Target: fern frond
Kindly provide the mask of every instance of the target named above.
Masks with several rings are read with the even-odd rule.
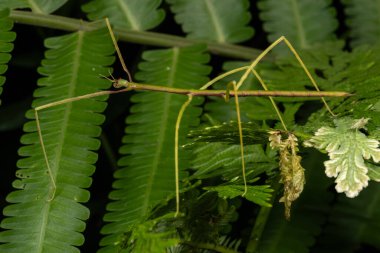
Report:
[[[190,146],[197,143],[202,142],[206,143],[211,142],[218,142],[232,144],[240,144],[239,136],[238,125],[236,121],[231,121],[229,122],[224,122],[223,124],[212,126],[200,128],[195,130],[191,130],[188,136],[192,141],[185,146]],[[246,123],[242,123],[242,133],[245,145],[254,144],[267,144],[267,130],[261,129],[257,123],[251,122]]]
[[[222,185],[221,186],[209,187],[204,188],[209,191],[213,191],[217,192],[220,198],[234,198],[240,196],[242,196],[248,200],[261,206],[270,207],[271,205],[269,202],[271,198],[271,194],[273,191],[269,185],[263,185],[247,186],[247,193],[243,194],[245,190],[243,185]]]
[[[343,99],[337,99],[330,102],[333,107],[333,111],[341,117],[345,116],[358,119],[362,118],[370,118],[366,127],[369,135],[375,135],[375,131],[377,131],[380,124],[380,118],[376,106],[380,98],[380,86],[378,85],[380,78],[378,74],[380,70],[380,46],[369,47],[362,46],[357,48],[351,53],[340,53],[333,58],[333,64],[323,70],[327,79],[322,83],[324,89],[332,89],[332,87],[339,90],[344,90],[356,95]],[[318,128],[322,127],[321,122],[325,126],[333,126],[332,118],[325,114],[325,110],[320,110],[311,116],[306,124],[305,129],[315,132]]]
[[[241,202],[237,199],[219,198],[216,193],[212,191],[204,192],[200,192],[194,189],[186,192],[184,195],[186,200],[183,204],[186,211],[186,216],[181,217],[179,222],[176,223],[181,225],[177,229],[183,241],[200,242],[218,244],[221,235],[225,235],[231,232],[231,225],[237,219],[238,215],[237,209]]]
[[[362,44],[367,44],[371,45],[374,44],[380,40],[380,21],[378,17],[380,16],[380,10],[378,7],[379,2],[371,0],[364,0],[359,2],[350,0],[343,0],[342,2],[345,7],[344,11],[347,16],[345,22],[350,29],[349,32],[350,38],[352,39],[351,44],[354,48],[355,47]]]
[[[82,6],[82,8],[87,14],[88,19],[93,20],[103,19],[104,17],[108,17],[111,23],[118,28],[123,28],[131,30],[142,31],[152,29],[161,23],[165,17],[165,13],[163,9],[158,9],[161,3],[161,0],[94,0]]]
[[[380,70],[380,45],[376,45],[373,47],[367,47],[365,46],[356,48],[351,54],[349,58],[349,63],[345,71],[344,76],[347,81],[340,84],[339,86],[356,95],[346,99],[341,103],[338,104],[335,112],[339,113],[342,116],[346,115],[355,118],[371,118],[366,126],[370,135],[380,124],[380,115],[376,110],[376,105],[380,98],[380,86],[377,84],[380,82],[380,78],[378,74]]]
[[[3,89],[2,87],[5,82],[6,79],[4,75],[7,70],[7,64],[11,58],[11,54],[9,53],[13,50],[13,46],[12,42],[15,40],[16,36],[17,35],[13,32],[11,30],[13,26],[13,22],[12,21],[9,17],[9,10],[7,9],[0,10],[0,32],[1,33],[0,40],[0,96],[2,93]]]
[[[231,180],[236,177],[241,177],[241,159],[239,145],[235,145],[219,143],[202,143],[202,145],[194,149],[195,157],[192,162],[192,167],[195,171],[191,177],[200,179],[221,176],[227,180]],[[277,168],[277,163],[275,160],[275,152],[269,149],[265,152],[261,145],[246,145],[245,150],[244,159],[246,163],[247,171],[247,176],[250,178],[254,178],[260,174],[265,172],[269,174],[273,169]]]
[[[210,0],[212,1],[194,0],[190,1],[184,0],[167,0],[171,5],[171,9],[175,14],[175,18],[177,23],[181,24],[184,32],[187,33],[189,38],[209,40],[224,43],[236,43],[244,41],[252,37],[254,32],[253,28],[248,26],[251,16],[247,10],[249,7],[249,0]]]
[[[179,239],[176,232],[175,228],[170,220],[174,218],[174,214],[169,212],[165,215],[151,220],[146,221],[140,224],[136,224],[132,230],[130,237],[128,239],[130,243],[129,248],[127,252],[136,253],[146,252],[153,253],[161,253],[166,252],[166,249],[175,245],[179,244]]]
[[[123,238],[123,234],[129,230],[129,226],[138,223],[141,218],[147,215],[150,209],[156,204],[173,196],[175,188],[174,173],[174,138],[175,124],[180,106],[186,101],[186,97],[164,93],[139,92],[130,99],[136,104],[131,107],[132,114],[126,120],[127,125],[125,130],[126,134],[123,140],[124,146],[119,150],[123,156],[118,162],[122,168],[115,173],[116,180],[113,186],[115,190],[110,194],[110,198],[115,201],[107,206],[108,213],[104,217],[105,222],[111,222],[103,227],[102,232],[106,237],[101,241],[101,246],[106,246],[103,252],[111,251],[117,249],[122,249],[122,245],[118,245]],[[170,87],[197,88],[208,80],[206,76],[210,71],[210,67],[204,65],[209,61],[209,56],[204,53],[205,48],[201,46],[192,46],[192,47],[163,50],[148,51],[143,54],[144,61],[139,66],[140,71],[135,77],[143,82],[162,85]],[[179,144],[184,143],[184,138],[190,127],[198,125],[201,109],[197,106],[203,101],[195,99],[189,108],[185,112],[181,123]],[[180,168],[187,168],[189,163],[187,154],[180,152]]]
[[[95,137],[99,136],[101,130],[99,126],[105,119],[100,113],[106,108],[105,96],[52,107],[40,111],[40,123],[51,171],[56,184],[55,194],[52,193],[52,185],[39,140],[35,121],[27,122],[24,126],[25,133],[20,140],[25,145],[19,149],[19,155],[23,157],[16,165],[20,168],[16,173],[18,179],[13,182],[14,191],[8,195],[7,200],[10,204],[3,211],[7,217],[2,221],[1,226],[5,231],[0,233],[0,241],[4,243],[0,247],[0,252],[80,252],[75,246],[83,244],[84,239],[81,233],[85,228],[85,221],[89,216],[89,210],[81,204],[89,200],[89,192],[84,189],[91,185],[91,175],[95,169],[94,164],[98,158],[95,152],[101,144]],[[109,88],[110,83],[106,80],[100,78],[98,74],[107,75],[109,65],[113,63],[113,47],[106,30],[102,29],[90,32],[79,32],[62,36],[46,39],[45,44],[48,49],[38,71],[43,77],[38,82],[40,87],[35,92],[33,107],[41,106],[50,102],[85,94]],[[30,119],[34,118],[34,111],[29,111],[26,116]]]
[[[281,36],[285,36],[297,49],[305,49],[310,48],[319,43],[336,39],[334,33],[338,26],[335,11],[331,6],[331,0],[323,0],[319,1],[307,0],[286,0],[282,1],[270,0],[260,0],[258,3],[258,7],[261,11],[259,15],[263,22],[263,28],[268,34],[269,41],[273,42]]]
[[[35,13],[48,14],[53,12],[58,9],[65,4],[68,0],[35,0],[31,1],[27,0],[4,0],[0,1],[0,9],[5,8],[13,9],[24,8],[29,8]]]

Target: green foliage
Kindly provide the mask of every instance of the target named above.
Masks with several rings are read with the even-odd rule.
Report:
[[[249,6],[249,0],[222,0],[224,1],[214,0],[209,1],[197,0],[190,1],[184,0],[167,0],[171,5],[172,11],[176,14],[175,16],[177,23],[181,24],[184,32],[187,33],[189,38],[200,39],[220,42],[223,43],[236,43],[244,41],[252,37],[253,35],[253,28],[246,25],[250,22],[251,15],[247,10]]]
[[[194,144],[198,142],[221,142],[231,144],[239,144],[239,139],[238,124],[234,120],[229,122],[224,122],[219,125],[210,126],[193,130],[192,129],[188,135],[189,138],[194,139],[188,145]],[[240,125],[242,126],[243,140],[245,145],[254,144],[267,144],[267,139],[265,135],[267,132],[267,130],[263,129],[257,124],[254,122],[250,122],[244,123],[244,122]]]
[[[111,23],[116,27],[131,30],[142,31],[154,28],[162,22],[165,16],[164,10],[157,8],[161,5],[161,0],[111,0],[113,1],[105,0],[95,0],[83,5],[82,8],[87,14],[88,18],[91,20],[97,20],[105,17],[109,17]]]
[[[210,187],[204,188],[209,191],[213,191],[217,192],[219,197],[224,198],[234,198],[240,196],[242,196],[248,200],[261,206],[269,207],[272,205],[268,202],[271,197],[271,192],[273,192],[269,185],[252,186],[248,186],[246,194],[243,185],[221,185],[223,186]]]
[[[12,43],[17,35],[14,32],[10,31],[13,27],[13,23],[11,19],[9,19],[9,10],[5,9],[4,10],[0,10],[0,31],[1,35],[0,40],[0,96],[2,92],[3,91],[2,86],[5,82],[6,79],[4,75],[7,70],[7,64],[11,58],[11,54],[10,54],[13,49],[13,45]]]
[[[180,215],[175,218],[174,139],[175,124],[179,110],[186,97],[162,92],[144,91],[112,97],[121,101],[108,109],[104,130],[99,127],[105,118],[99,114],[105,109],[104,96],[67,103],[41,110],[39,115],[49,161],[57,187],[55,192],[41,149],[34,120],[25,124],[19,154],[23,157],[18,163],[17,179],[13,184],[15,191],[8,196],[0,233],[0,252],[138,252],[362,252],[368,252],[367,244],[378,250],[378,185],[373,183],[355,199],[347,199],[333,191],[332,180],[323,175],[323,162],[329,157],[294,144],[295,137],[301,140],[309,139],[319,129],[329,130],[330,134],[313,137],[315,142],[335,141],[340,147],[353,142],[347,160],[366,168],[369,179],[380,181],[377,159],[365,160],[374,149],[377,158],[380,127],[380,47],[376,45],[378,21],[373,1],[356,2],[345,0],[340,2],[301,0],[267,0],[249,1],[217,0],[199,1],[169,0],[165,2],[157,0],[92,0],[81,7],[78,1],[56,0],[14,1],[0,0],[0,7],[33,9],[31,11],[11,11],[9,16],[15,20],[18,39],[7,77],[6,89],[14,87],[21,93],[28,88],[35,89],[34,107],[109,88],[110,83],[98,75],[109,75],[113,49],[107,29],[89,32],[93,25],[72,18],[87,16],[89,20],[103,23],[104,17],[109,17],[119,37],[132,43],[120,43],[121,53],[127,57],[127,66],[139,82],[155,85],[198,89],[207,81],[211,68],[205,65],[210,59],[206,47],[230,55],[243,55],[247,48],[229,44],[246,41],[246,45],[264,48],[284,34],[298,50],[301,57],[322,90],[352,92],[354,97],[326,99],[336,115],[332,117],[322,106],[319,98],[274,98],[292,139],[279,141],[280,155],[268,145],[268,131],[285,134],[269,98],[240,98],[248,191],[243,197],[244,189],[235,104],[220,98],[195,99],[185,112],[180,129]],[[294,56],[268,54],[255,68],[271,91],[316,90]],[[0,51],[0,64],[6,64],[14,35],[9,32],[11,25],[4,10],[0,15]],[[40,89],[31,87],[34,82],[28,73],[36,73],[41,38],[57,33],[59,28],[80,31],[48,40],[42,67],[38,68]],[[211,58],[215,76],[219,70],[226,71],[250,64],[239,59],[232,62],[218,56]],[[343,118],[371,118],[363,129],[336,128],[333,122]],[[95,138],[101,134],[103,153],[98,165],[88,208],[81,205],[90,199],[89,188],[100,142]],[[15,100],[5,90],[0,129],[11,121],[7,101]],[[16,140],[8,141],[7,131],[1,139],[7,146],[2,149],[0,162],[6,161]],[[292,205],[292,219],[287,222],[281,201],[298,198]],[[208,45],[183,47],[192,41],[168,35],[181,34],[179,27],[189,38],[198,39]],[[242,78],[240,71],[215,84],[215,88],[226,90],[228,82]],[[241,88],[259,90],[264,89],[251,74]],[[115,65],[115,79],[122,75],[119,64]],[[307,184],[293,175],[302,175],[304,167]],[[373,145],[368,155],[359,147]],[[178,46],[168,49],[150,48],[174,44]],[[369,44],[350,51],[349,45]],[[339,22],[348,24],[335,33]],[[97,232],[104,234],[99,247]],[[286,188],[278,181],[282,172]],[[10,181],[5,169],[1,179]],[[1,168],[13,168],[14,162],[9,163]],[[282,45],[273,49],[290,51]],[[264,32],[253,34],[262,25]],[[28,54],[23,51],[19,45],[27,46]],[[82,235],[89,216],[88,230]],[[112,180],[110,167],[116,169]],[[346,34],[351,36],[352,44],[345,38]],[[121,159],[115,153],[120,146]],[[121,136],[125,126],[125,135],[120,145]],[[27,115],[32,120],[34,116],[31,110]],[[105,211],[104,224],[99,220]],[[191,129],[190,140],[184,139]],[[46,15],[52,12],[60,16]],[[0,186],[10,185],[3,181]],[[30,26],[19,26],[19,22]],[[19,81],[24,74],[27,78]]]
[[[198,147],[194,149],[195,158],[192,162],[192,167],[195,171],[191,178],[196,178],[200,179],[204,178],[217,177],[221,176],[227,180],[232,180],[237,177],[241,177],[241,165],[240,146],[235,144],[235,145],[220,143],[201,143]],[[268,148],[265,152],[261,145],[247,145],[245,148],[244,159],[246,163],[248,177],[253,179],[258,175],[262,173],[266,173],[270,174],[273,169],[277,167],[277,163],[275,160],[275,153]]]
[[[378,7],[379,2],[376,0],[365,0],[360,2],[351,0],[343,0],[342,2],[345,6],[345,13],[347,16],[346,23],[350,28],[351,45],[355,47],[362,44],[373,44],[379,41],[380,35],[380,19],[379,21],[380,10]]]
[[[133,227],[126,243],[127,247],[126,251],[133,253],[147,252],[154,253],[161,253],[166,252],[166,249],[170,247],[178,244],[179,240],[176,234],[175,227],[171,226],[170,218],[173,219],[174,213],[169,213],[164,216],[149,220],[143,223],[137,224]],[[105,249],[98,251],[101,252],[107,252],[107,249],[103,248]]]
[[[170,94],[146,92],[142,92],[134,95],[131,99],[135,104],[131,108],[132,113],[126,120],[127,125],[120,152],[123,156],[118,163],[122,168],[115,173],[116,182],[112,186],[116,189],[110,194],[110,198],[115,201],[106,206],[109,213],[105,215],[104,220],[111,223],[104,226],[102,233],[106,235],[100,245],[110,247],[109,252],[121,247],[119,243],[123,234],[129,231],[130,227],[139,222],[141,218],[147,215],[152,207],[162,201],[174,196],[175,185],[174,176],[174,127],[178,113],[177,107],[186,101],[186,97]],[[195,84],[206,82],[210,67],[204,65],[209,61],[209,56],[205,54],[203,46],[192,46],[192,47],[163,50],[148,51],[143,54],[144,61],[139,66],[140,71],[135,77],[143,82],[171,87],[194,88]],[[199,123],[198,117],[201,112],[199,105],[203,99],[195,100],[186,111],[181,124],[180,143],[184,143],[184,137],[191,127],[196,127]],[[188,168],[188,155],[181,153],[180,167]]]
[[[231,199],[223,198],[218,198],[216,192],[212,191],[208,191],[203,193],[196,190],[190,190],[184,194],[187,201],[183,203],[184,208],[186,215],[180,218],[180,222],[178,222],[178,231],[182,236],[183,240],[197,243],[204,242],[217,244],[222,238],[230,233],[232,228],[232,223],[236,221],[238,217],[238,213],[237,210],[241,204],[238,198]],[[207,222],[208,226],[204,226]]]
[[[264,23],[263,27],[268,34],[269,41],[273,42],[281,36],[285,36],[296,48],[303,49],[311,48],[315,45],[335,38],[334,32],[338,25],[336,18],[335,10],[331,6],[331,0],[323,0],[319,1],[307,0],[287,0],[283,1],[269,0],[260,0],[257,5],[261,11],[259,14]]]
[[[30,8],[33,12],[37,13],[41,13],[48,14],[53,12],[58,9],[65,4],[68,0],[36,0],[32,1],[26,0],[4,0],[0,1],[0,9],[3,8],[15,9],[18,8]]]
[[[20,140],[24,146],[19,149],[19,155],[23,157],[17,164],[20,169],[16,172],[18,179],[13,182],[14,191],[7,196],[7,201],[12,204],[4,208],[4,213],[7,217],[1,222],[1,227],[8,230],[0,233],[0,241],[4,243],[0,247],[2,252],[80,252],[73,246],[81,246],[85,240],[81,233],[85,228],[85,221],[89,216],[89,210],[81,204],[88,201],[90,196],[88,191],[84,189],[89,187],[92,181],[90,177],[94,171],[97,158],[95,151],[99,148],[100,142],[96,139],[100,134],[100,124],[104,121],[104,117],[100,114],[105,108],[105,96],[101,98],[94,98],[52,107],[40,111],[40,123],[51,171],[57,187],[54,191],[43,155],[39,140],[35,121],[29,121],[24,126],[25,133]],[[109,87],[110,83],[106,80],[100,79],[97,74],[107,74],[107,66],[113,63],[113,48],[105,29],[91,32],[80,31],[72,34],[46,39],[45,44],[48,49],[38,71],[43,77],[39,79],[40,88],[35,91],[34,107],[63,99],[94,92]],[[34,118],[34,113],[30,111],[26,114],[29,119]],[[89,58],[89,53],[94,56]]]
[[[352,198],[357,196],[362,189],[368,185],[369,177],[366,175],[369,169],[367,163],[364,159],[368,160],[372,158],[374,162],[380,162],[380,154],[379,141],[367,138],[367,136],[358,130],[364,129],[369,119],[361,119],[355,120],[342,118],[335,120],[336,128],[324,127],[320,128],[315,134],[307,143],[308,146],[312,146],[323,151],[327,151],[330,159],[324,163],[326,168],[326,175],[329,177],[335,177],[336,187],[337,192],[344,192],[347,196]]]

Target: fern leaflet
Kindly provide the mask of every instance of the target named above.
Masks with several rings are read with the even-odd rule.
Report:
[[[87,202],[89,198],[89,192],[84,189],[91,185],[91,175],[95,169],[94,164],[97,159],[97,154],[93,152],[99,148],[100,143],[95,137],[99,136],[101,130],[99,126],[104,120],[104,116],[99,114],[106,108],[105,96],[96,98],[79,101],[45,109],[40,112],[40,123],[45,142],[48,158],[57,187],[54,195],[52,195],[52,187],[36,129],[36,121],[27,122],[24,126],[25,133],[20,140],[25,145],[19,149],[19,153],[23,158],[18,161],[17,165],[20,169],[15,173],[19,179],[14,181],[13,186],[16,190],[9,194],[7,200],[10,204],[3,211],[7,217],[1,222],[1,227],[8,230],[0,233],[0,241],[5,243],[0,246],[0,252],[80,252],[75,246],[80,246],[85,241],[81,233],[85,228],[84,220],[89,218],[89,210],[80,203]],[[99,78],[99,74],[108,75],[107,66],[113,63],[113,47],[105,29],[95,31],[89,32],[80,31],[72,34],[47,39],[44,44],[49,48],[38,72],[45,77],[39,79],[40,88],[35,91],[34,107],[46,104],[50,102],[85,94],[108,88],[111,84],[106,80]],[[27,118],[34,118],[34,112],[28,111]]]
[[[264,23],[264,30],[269,33],[268,37],[269,41],[273,42],[281,36],[286,36],[288,40],[292,42],[297,49],[305,49],[310,48],[316,44],[330,40],[334,40],[335,37],[334,32],[338,25],[335,15],[334,9],[330,8],[331,0],[323,0],[319,1],[307,0],[287,0],[283,1],[269,0],[260,0],[257,5],[261,11],[260,16]]]
[[[11,30],[13,26],[13,22],[9,19],[9,10],[7,9],[3,9],[5,10],[0,10],[0,30],[1,34],[0,39],[0,95],[2,94],[2,90],[3,90],[2,86],[5,82],[5,76],[3,76],[7,70],[7,64],[9,61],[11,57],[10,53],[13,49],[13,45],[12,43],[17,35],[13,32],[9,30]]]
[[[21,8],[29,8],[35,13],[48,14],[53,12],[58,9],[65,4],[68,0],[32,0],[34,1],[26,0],[2,0],[0,3],[0,9],[3,8],[8,8],[12,9]]]
[[[118,162],[122,168],[115,173],[116,181],[113,185],[115,189],[110,195],[110,199],[115,200],[106,207],[109,212],[105,215],[104,220],[110,223],[103,226],[102,233],[106,235],[101,242],[101,246],[106,246],[100,252],[109,252],[117,249],[122,250],[123,234],[129,231],[132,226],[140,222],[142,218],[148,216],[150,209],[155,205],[173,196],[175,188],[174,173],[174,127],[180,106],[186,101],[186,97],[163,93],[139,92],[130,99],[135,103],[131,108],[132,114],[126,120],[127,125],[125,130],[126,134],[123,140],[124,146],[119,150],[123,156]],[[204,53],[204,46],[192,46],[192,47],[163,50],[148,51],[143,54],[144,61],[139,65],[140,71],[136,74],[136,78],[146,83],[160,84],[170,87],[179,87],[196,88],[207,81],[207,75],[211,69],[205,65],[210,57]],[[198,117],[202,110],[197,106],[203,101],[195,99],[186,112],[182,120],[180,132],[180,143],[184,143],[184,136],[189,131],[189,127],[199,124]],[[180,168],[188,168],[188,158],[185,153],[180,154]]]
[[[161,5],[161,0],[94,0],[82,6],[83,11],[87,12],[87,17],[91,20],[103,19],[105,17],[109,17],[111,23],[118,28],[123,28],[131,30],[142,31],[154,28],[163,21],[165,14],[164,9],[156,9]]]
[[[350,29],[349,33],[352,40],[350,44],[354,47],[363,44],[374,44],[379,41],[380,37],[380,19],[379,21],[380,10],[378,7],[379,2],[375,0],[363,0],[359,2],[351,0],[343,0],[342,2],[345,6],[345,13],[347,16],[345,22]]]
[[[171,5],[172,11],[176,14],[175,18],[177,23],[181,24],[184,32],[187,33],[189,38],[200,39],[205,39],[222,43],[236,43],[244,41],[252,37],[253,35],[253,28],[246,26],[251,17],[250,14],[247,10],[249,6],[249,0],[210,0],[206,1],[202,0],[194,0],[190,1],[184,0],[167,0]]]

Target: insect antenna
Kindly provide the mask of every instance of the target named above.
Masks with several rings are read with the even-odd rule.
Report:
[[[128,77],[128,81],[131,82],[132,82],[132,77],[124,61],[117,43],[117,41],[115,37],[110,23],[108,18],[105,18],[106,23],[112,40],[118,56],[118,58],[121,64],[123,69],[126,73]]]

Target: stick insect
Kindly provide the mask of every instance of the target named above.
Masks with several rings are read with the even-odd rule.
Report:
[[[348,96],[349,94],[345,92],[326,92],[320,91],[315,81],[298,54],[292,45],[285,37],[281,37],[274,42],[257,57],[250,65],[235,69],[218,76],[202,86],[199,90],[191,89],[170,88],[168,87],[137,83],[132,81],[131,75],[127,68],[120,51],[115,37],[108,19],[105,20],[108,28],[119,60],[124,71],[126,72],[128,79],[117,79],[113,78],[109,79],[117,90],[108,90],[66,99],[46,104],[35,108],[34,111],[39,139],[44,158],[47,168],[51,183],[50,201],[55,198],[56,184],[49,161],[44,142],[43,130],[41,127],[38,112],[44,109],[60,105],[94,97],[132,91],[147,91],[172,93],[182,95],[186,95],[189,99],[180,107],[175,128],[175,152],[174,156],[175,164],[175,181],[176,203],[176,215],[178,215],[180,208],[179,169],[179,161],[178,157],[179,143],[178,144],[180,124],[183,114],[194,96],[214,96],[221,97],[227,100],[230,95],[234,96],[237,114],[237,118],[240,140],[240,145],[242,164],[242,174],[245,188],[244,195],[247,191],[247,183],[245,177],[244,148],[243,143],[239,102],[238,98],[246,96],[264,96],[269,97],[276,111],[285,131],[288,130],[272,97],[276,96],[299,97],[321,97],[326,109],[333,115],[332,111],[323,97],[337,97]],[[255,69],[258,63],[275,47],[282,42],[285,43],[296,58],[313,85],[317,91],[312,92],[298,91],[269,91],[262,79]],[[210,86],[227,76],[241,71],[245,71],[241,78],[237,82],[233,82],[228,86],[226,90],[207,90]],[[264,90],[257,90],[239,91],[239,89],[250,74],[253,74],[260,82]]]

